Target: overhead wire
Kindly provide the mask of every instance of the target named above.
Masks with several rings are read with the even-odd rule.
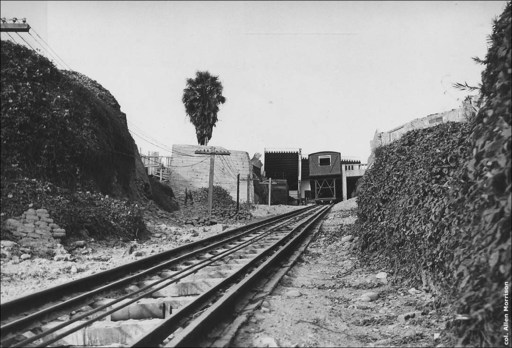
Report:
[[[225,156],[220,156],[220,161],[225,165],[222,167],[226,168],[227,171],[229,171],[230,175],[234,178],[238,177],[237,176],[237,175],[231,166],[228,162],[228,160],[223,157]]]
[[[64,65],[66,67],[70,70],[72,70],[70,66],[67,64],[66,63],[53,49],[37,32],[34,28],[34,27],[31,26],[32,31],[41,39],[54,54]]]
[[[14,32],[31,48],[31,49],[35,51],[37,51],[21,36],[18,32]]]
[[[167,148],[165,148],[159,145],[143,136],[134,131],[129,129],[129,132],[133,135],[150,144],[159,148],[163,150],[168,151],[170,150]]]
[[[46,52],[46,56],[51,60],[57,65],[59,65],[63,68],[65,68],[65,67],[62,62],[61,62],[46,48],[33,36],[29,33],[29,34],[32,38],[38,45],[40,47],[41,47],[44,52]]]
[[[132,126],[138,130],[136,131],[133,129],[129,129],[129,131],[139,138],[146,142],[151,144],[162,150],[188,157],[197,157],[194,155],[188,154],[175,148],[170,148],[161,142],[147,135],[138,127],[134,124],[130,122],[127,123],[131,126]]]
[[[9,32],[6,32],[6,33],[11,39],[11,40],[17,44],[20,44],[13,38],[15,37],[11,36]]]

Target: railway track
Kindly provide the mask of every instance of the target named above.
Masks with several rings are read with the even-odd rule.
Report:
[[[0,343],[2,347],[54,346],[110,346],[115,347],[192,346],[212,326],[233,309],[234,303],[273,267],[297,247],[328,211],[331,206],[312,206],[234,229],[212,237],[173,249],[103,272],[67,283],[33,294],[0,305],[1,318]]]

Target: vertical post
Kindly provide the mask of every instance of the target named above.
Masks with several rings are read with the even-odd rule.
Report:
[[[214,148],[212,152],[210,155],[210,164],[209,183],[208,204],[208,208],[209,220],[211,221],[212,214],[213,196],[213,189],[214,169],[215,154],[215,150]]]
[[[268,198],[268,206],[272,205],[271,204],[271,188],[272,180],[273,179],[269,178],[269,184],[268,184],[269,186],[268,191],[269,189]]]
[[[301,150],[299,147],[298,158],[298,192],[297,190],[298,205],[301,205],[301,179],[302,161]]]
[[[347,182],[346,165],[342,165],[342,185],[343,197],[343,201],[347,200]]]
[[[239,209],[239,200],[240,196],[239,198],[240,184],[240,174],[237,174],[237,203],[236,210],[238,213]]]
[[[250,207],[250,190],[251,176],[249,173],[247,176],[247,206]]]

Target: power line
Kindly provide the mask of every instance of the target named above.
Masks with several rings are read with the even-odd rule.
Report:
[[[37,32],[34,28],[35,27],[31,27],[31,28],[34,32],[47,46],[55,55],[55,56],[59,58],[60,60],[64,65],[66,67],[70,70],[72,70],[70,66],[61,58],[60,57],[51,47]]]
[[[17,44],[19,44],[7,31],[6,33],[11,39],[11,40]]]
[[[145,133],[142,129],[131,122],[129,122],[127,123],[137,129],[137,133],[139,133],[139,135],[144,137],[158,144],[159,144],[160,148],[164,149],[165,150],[173,152],[172,151],[172,149],[168,148],[167,145],[164,144],[156,139],[153,138]]]
[[[17,32],[15,33],[29,46],[32,50],[37,52],[22,36]]]
[[[234,171],[233,169],[227,161],[228,160],[222,157],[224,156],[221,156],[220,159],[223,164],[224,164],[224,168],[227,170],[226,174],[230,174],[231,176],[235,177],[237,176]]]
[[[29,33],[29,34],[32,38],[38,45],[40,47],[46,52],[46,56],[51,60],[57,65],[59,65],[63,68],[65,68],[65,67],[62,63],[58,61],[54,55],[47,49],[33,36]]]
[[[169,151],[166,149],[146,139],[142,136],[138,134],[132,130],[129,130],[129,132],[133,135],[146,142],[163,150]]]
[[[160,149],[183,156],[188,157],[198,157],[193,155],[185,153],[176,149],[172,149],[155,139],[147,135],[145,135],[143,131],[139,131],[137,132],[132,129],[131,130],[129,129],[130,133],[144,141],[155,146]],[[129,121],[129,125],[131,125],[136,128],[138,128],[138,127],[130,122]]]
[[[190,167],[201,164],[202,163],[203,163],[210,159],[208,158],[206,158],[201,161],[200,162],[189,165],[181,166],[173,166],[170,168],[179,168]]]

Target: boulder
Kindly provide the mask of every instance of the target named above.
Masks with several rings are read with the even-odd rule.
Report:
[[[298,290],[292,289],[293,290],[289,290],[283,295],[288,298],[294,298],[302,296],[302,295]]]
[[[361,296],[361,300],[364,302],[368,302],[375,301],[377,298],[378,300],[379,294],[376,292],[366,292]],[[364,301],[365,297],[366,298],[370,299],[368,301]]]
[[[387,273],[385,272],[379,272],[375,277],[379,279],[386,279],[387,277]]]
[[[13,241],[5,240],[1,240],[0,243],[1,247],[4,248],[9,249],[17,245],[17,243]]]
[[[253,343],[255,347],[279,347],[279,346],[274,338],[267,336],[262,336],[255,339],[254,339]]]
[[[352,235],[348,235],[341,238],[341,240],[342,243],[348,242],[352,240],[353,238],[353,236]]]

